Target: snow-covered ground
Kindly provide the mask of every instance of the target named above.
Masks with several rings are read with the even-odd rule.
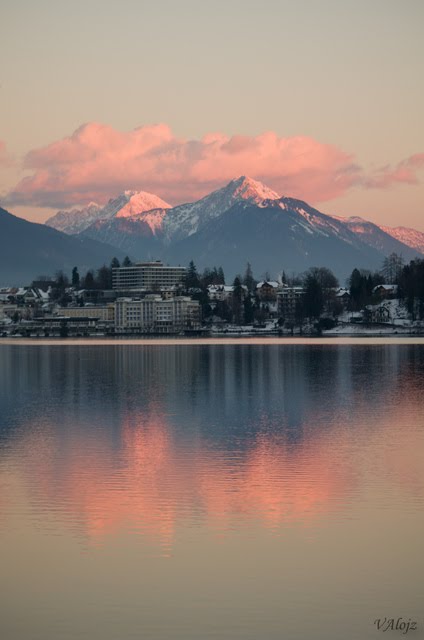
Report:
[[[396,326],[380,324],[373,325],[369,324],[347,323],[341,324],[328,331],[323,331],[323,335],[372,335],[392,335],[418,333],[424,333],[424,326],[420,329],[412,325],[404,326]]]

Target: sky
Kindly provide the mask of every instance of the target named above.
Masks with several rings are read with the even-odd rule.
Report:
[[[58,210],[94,202],[103,203],[126,189],[147,190],[174,204],[194,200],[244,174],[262,181],[280,194],[304,199],[324,212],[342,216],[359,215],[380,224],[411,226],[424,231],[424,41],[422,34],[424,3],[420,0],[305,0],[221,1],[207,3],[191,0],[52,1],[4,0],[0,6],[0,206],[29,220],[42,222]]]

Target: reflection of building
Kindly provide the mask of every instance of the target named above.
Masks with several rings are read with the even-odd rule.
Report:
[[[297,302],[301,300],[304,292],[303,287],[298,286],[290,287],[284,286],[278,294],[278,312],[280,316],[288,320],[294,320],[296,311],[296,306]]]
[[[152,262],[138,263],[128,267],[113,268],[113,289],[121,291],[139,290],[152,291],[158,291],[163,288],[169,288],[181,282],[184,278],[186,274],[186,268],[179,266],[165,266],[161,261]]]
[[[196,329],[200,327],[200,307],[199,302],[188,297],[180,296],[165,300],[158,296],[150,295],[141,299],[119,298],[116,303],[115,320],[115,328],[117,332],[164,333],[177,333],[186,329]]]

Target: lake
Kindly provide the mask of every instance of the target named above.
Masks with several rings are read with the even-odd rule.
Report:
[[[177,341],[0,341],[0,638],[6,640],[275,640],[285,639],[356,640],[392,637],[424,637],[424,340],[401,339]],[[383,631],[383,620],[393,618],[399,629]],[[406,634],[408,620],[418,626]]]

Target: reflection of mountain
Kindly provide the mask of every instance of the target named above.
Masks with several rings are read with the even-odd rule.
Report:
[[[391,453],[407,407],[414,419],[424,418],[419,385],[424,369],[424,353],[419,347],[373,347],[231,346],[207,347],[116,347],[48,348],[2,347],[0,365],[0,401],[5,428],[0,428],[0,485],[4,468],[24,480],[32,505],[47,515],[51,513],[94,541],[119,530],[143,532],[169,547],[179,526],[207,526],[220,530],[253,521],[274,528],[284,523],[306,523],[346,507],[361,486],[364,468],[379,469],[380,474],[393,477],[408,490],[422,494],[418,463],[411,470],[411,447],[406,436],[411,429],[406,421],[396,457]],[[23,401],[17,406],[15,394],[19,380]],[[0,510],[14,499],[5,492]]]

